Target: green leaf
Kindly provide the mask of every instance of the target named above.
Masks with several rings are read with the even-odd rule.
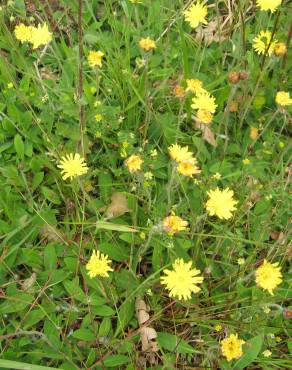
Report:
[[[261,350],[263,342],[263,337],[264,336],[260,335],[253,338],[246,343],[243,347],[243,354],[241,358],[235,363],[233,368],[236,370],[240,370],[245,368],[253,362],[258,356]]]
[[[86,341],[92,341],[96,340],[94,333],[87,329],[81,329],[83,328],[76,330],[72,335],[74,338]]]
[[[172,334],[160,332],[158,333],[158,337],[157,339],[158,343],[161,347],[162,348],[171,352],[175,352],[183,354],[200,353],[197,351],[190,345],[184,340]]]
[[[24,143],[20,135],[18,134],[16,134],[14,138],[14,145],[17,155],[20,159],[23,159],[24,157]]]
[[[58,205],[61,204],[61,200],[57,193],[51,189],[45,186],[42,186],[41,190],[45,198],[54,204]]]
[[[92,307],[92,311],[95,315],[100,316],[111,316],[115,315],[115,312],[111,307],[104,305],[100,306],[94,306]]]
[[[51,244],[49,244],[45,247],[44,252],[44,263],[45,269],[50,271],[56,269],[57,267],[57,258],[55,248],[55,246]]]
[[[70,298],[75,299],[85,304],[89,303],[85,294],[79,286],[79,283],[78,278],[76,278],[72,281],[67,281],[63,282],[63,284],[65,288],[70,295]]]
[[[102,221],[97,221],[96,224],[96,228],[98,229],[102,229],[115,231],[126,232],[138,232],[138,230],[126,225],[115,224],[110,222]]]
[[[103,362],[105,366],[110,367],[115,367],[123,365],[129,362],[130,362],[130,360],[127,356],[123,355],[112,355],[108,357],[107,357]]]
[[[41,366],[37,365],[34,365],[26,363],[14,361],[0,359],[0,368],[14,369],[23,370],[58,370],[58,368]]]

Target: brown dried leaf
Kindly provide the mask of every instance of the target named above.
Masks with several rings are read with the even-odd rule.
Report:
[[[28,278],[24,280],[21,284],[22,289],[25,291],[30,289],[34,284],[36,280],[36,273],[32,273],[32,275]]]
[[[127,198],[123,193],[115,192],[111,197],[111,203],[107,206],[103,207],[98,210],[101,212],[105,212],[105,220],[107,220],[118,217],[126,213],[131,211],[128,207],[128,202]]]
[[[201,130],[203,135],[203,139],[206,141],[211,145],[215,147],[217,146],[216,140],[213,133],[209,127],[205,124],[202,123],[196,119],[195,120],[195,127],[200,130]]]
[[[204,42],[207,46],[213,42],[221,42],[225,40],[228,32],[228,29],[225,27],[226,23],[226,21],[224,25],[223,21],[223,17],[221,20],[223,22],[218,22],[218,20],[210,21],[207,26],[202,27],[202,26],[198,27],[196,30],[196,40],[200,42]]]

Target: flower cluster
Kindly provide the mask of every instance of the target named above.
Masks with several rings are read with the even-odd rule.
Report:
[[[181,146],[177,144],[173,144],[168,148],[171,159],[175,161],[177,166],[176,168],[178,173],[188,177],[192,177],[192,176],[201,172],[201,171],[197,165],[197,160],[194,156],[193,158],[193,153],[188,151],[188,146],[182,147]]]
[[[49,32],[48,26],[45,22],[42,26],[39,23],[37,27],[33,26],[27,26],[22,23],[20,23],[20,24],[16,26],[14,31],[16,39],[17,39],[22,43],[28,42],[32,44],[33,49],[36,49],[41,46],[46,45],[52,40],[52,34],[53,33]]]

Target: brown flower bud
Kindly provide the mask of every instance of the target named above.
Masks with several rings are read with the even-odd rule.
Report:
[[[233,100],[232,100],[229,107],[229,111],[233,113],[236,112],[237,112],[238,108],[238,102],[237,102]]]
[[[244,71],[240,71],[239,74],[239,78],[242,80],[244,80],[248,78],[248,72],[243,70]]]
[[[230,72],[228,76],[228,79],[230,83],[234,84],[238,83],[240,79],[239,74],[238,72]]]

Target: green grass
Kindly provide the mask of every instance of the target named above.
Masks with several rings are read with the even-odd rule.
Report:
[[[263,57],[254,52],[251,41],[263,29],[273,30],[278,41],[289,42],[291,4],[287,1],[274,13],[260,11],[248,1],[233,2],[221,1],[209,2],[208,19],[220,40],[206,44],[184,20],[182,12],[191,2],[160,0],[146,0],[136,6],[127,0],[83,1],[82,23],[84,56],[81,62],[83,81],[83,96],[78,100],[79,73],[78,2],[68,0],[27,2],[36,5],[32,13],[23,0],[16,0],[3,3],[0,12],[0,223],[0,368],[37,370],[46,368],[73,369],[197,369],[286,369],[291,367],[291,326],[285,310],[291,310],[291,225],[291,106],[283,111],[276,107],[275,96],[278,90],[292,91],[291,55]],[[201,291],[186,302],[171,299],[160,281],[161,272],[178,257],[191,261],[205,276]],[[201,131],[195,128],[190,94],[181,99],[174,95],[175,86],[185,87],[187,78],[198,78],[215,98],[218,105],[213,121],[209,126],[217,142],[216,148],[204,140]],[[232,219],[224,221],[206,214],[207,191],[216,187],[233,189],[239,205]],[[54,39],[46,49],[31,50],[28,44],[21,44],[14,38],[14,26],[21,22],[27,24],[48,23]],[[194,152],[202,171],[193,181],[174,172],[167,148],[173,143],[187,146]],[[256,286],[254,272],[265,258],[280,264],[284,280],[272,295]],[[71,152],[83,153],[90,169],[87,174],[73,181],[64,181],[57,166],[60,157]],[[149,307],[146,327],[153,328],[158,335],[156,352],[142,352],[139,324],[135,310],[136,298],[144,300]],[[112,260],[114,269],[109,278],[89,278],[85,266],[94,249],[99,249]],[[241,359],[227,362],[221,354],[220,341],[235,331],[245,342]],[[156,227],[172,210],[189,222],[189,229],[172,237],[158,232]],[[122,192],[127,198],[129,212],[108,219],[100,208],[109,205],[114,192]],[[129,173],[124,163],[127,157],[139,153],[143,158],[143,171],[136,175]],[[97,70],[90,68],[86,58],[90,50],[102,50],[105,54],[103,66]],[[157,49],[146,54],[139,49],[139,39],[148,36],[156,40]],[[229,72],[248,71],[248,78],[232,85],[228,79]],[[260,128],[256,141],[250,138],[250,127]],[[80,110],[84,110],[84,130],[80,130]],[[239,102],[236,112],[229,112],[233,101]],[[95,114],[102,114],[103,120],[96,123]],[[148,180],[142,175],[151,171],[153,178]],[[157,158],[150,157],[152,149],[157,149]],[[273,352],[269,358],[263,355],[265,349]],[[213,178],[218,171],[220,179]]]

